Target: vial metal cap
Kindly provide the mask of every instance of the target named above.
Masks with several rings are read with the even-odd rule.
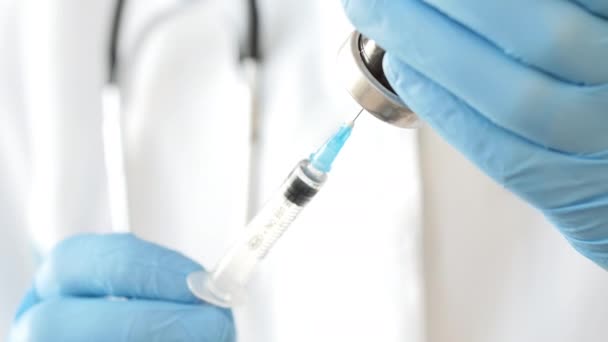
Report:
[[[400,98],[394,91],[387,80],[382,67],[385,51],[372,40],[355,31],[351,35],[347,41],[340,50],[338,60],[343,80],[345,81],[347,90],[357,103],[368,112],[377,118],[400,128],[413,128],[418,127],[419,122],[418,118]]]

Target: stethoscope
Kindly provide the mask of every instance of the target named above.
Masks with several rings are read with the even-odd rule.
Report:
[[[107,138],[115,142],[112,146],[106,144],[105,148],[112,151],[106,154],[106,160],[110,195],[112,199],[110,211],[112,218],[112,225],[115,232],[129,232],[129,223],[127,199],[125,170],[122,146],[121,119],[123,110],[120,86],[120,78],[121,68],[127,67],[128,61],[120,60],[120,43],[125,12],[129,0],[116,0],[111,25],[109,45],[107,58],[108,64],[108,70],[107,81],[102,94],[102,100],[106,124]],[[239,54],[240,62],[253,69],[249,83],[252,99],[250,113],[252,125],[250,134],[251,138],[251,156],[259,154],[258,133],[260,122],[257,97],[259,92],[257,70],[262,56],[260,44],[260,17],[256,0],[246,0],[248,11],[248,25],[247,36]],[[182,0],[181,5],[169,10],[153,20],[137,40],[134,51],[138,50],[137,46],[141,45],[157,26],[172,18],[176,12],[184,10],[191,4],[195,4],[199,0]],[[252,185],[249,190],[248,201],[248,216],[252,216],[257,211],[257,189]],[[260,166],[253,162],[251,163],[249,179],[256,179]],[[250,182],[250,184],[257,184],[257,182]],[[260,158],[251,158],[252,161]]]
[[[355,31],[343,46],[338,56],[339,62],[338,68],[343,68],[342,73],[347,90],[363,109],[383,121],[402,128],[413,128],[417,126],[418,118],[397,95],[388,82],[384,74],[383,63],[385,52],[376,42]],[[246,0],[248,9],[248,35],[245,46],[241,48],[240,61],[248,61],[261,62],[260,35],[260,17],[256,0]],[[112,26],[109,54],[109,83],[117,82],[119,66],[118,49],[123,13],[128,0],[117,0]],[[185,1],[182,4],[196,3],[196,0]],[[149,32],[153,27],[148,27]],[[254,95],[257,93],[254,88]]]
[[[115,6],[111,25],[109,49],[108,50],[108,83],[117,83],[120,64],[119,66],[119,45],[120,41],[125,9],[129,0],[117,0]],[[248,26],[246,43],[241,49],[240,60],[246,60],[261,61],[260,34],[260,19],[257,0],[246,0],[248,11]]]
[[[362,109],[383,121],[402,128],[415,128],[418,123],[418,118],[397,95],[386,79],[382,66],[385,51],[372,40],[355,31],[343,46],[338,55],[338,67],[343,75],[343,80],[349,93]],[[251,160],[260,160],[257,140],[261,120],[258,109],[257,101],[260,89],[258,85],[258,66],[262,61],[262,53],[260,45],[260,18],[257,0],[246,0],[248,9],[248,26],[246,42],[241,48],[239,59],[248,65],[253,65],[254,70],[252,78],[249,83],[253,101],[251,105]],[[121,65],[119,58],[119,46],[124,13],[128,0],[117,0],[112,21],[108,60],[109,66],[108,83],[112,100],[104,101],[110,103],[109,107],[120,115],[121,109],[120,105],[119,76]],[[170,19],[175,12],[186,8],[188,4],[196,4],[198,0],[181,0],[182,5],[169,11],[149,25],[138,41],[143,42],[145,38],[159,23],[163,23],[165,19]],[[250,218],[257,211],[256,188],[249,188]],[[250,165],[250,184],[255,186],[260,167],[256,165]],[[126,204],[126,194],[123,195]]]

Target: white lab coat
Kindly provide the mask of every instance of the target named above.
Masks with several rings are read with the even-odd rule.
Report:
[[[18,76],[19,62],[17,50],[16,19],[16,5],[12,2],[0,0],[0,171],[0,317],[0,336],[4,337],[11,322],[18,302],[29,282],[34,266],[34,250],[27,237],[25,225],[25,205],[27,182],[29,171],[27,152],[26,123],[22,116],[24,112],[23,103],[19,89],[20,80]]]
[[[574,252],[540,215],[483,176],[431,132],[423,128],[419,139],[414,131],[399,130],[368,116],[363,116],[323,191],[273,250],[252,283],[249,304],[235,310],[240,341],[253,342],[296,341],[473,341],[605,341],[604,319],[608,316],[607,274]],[[190,1],[183,10],[173,10],[177,0],[131,1],[126,13],[124,33],[120,41],[123,143],[130,229],[139,236],[181,251],[210,268],[244,223],[248,209],[255,209],[270,195],[293,165],[308,153],[343,120],[358,111],[334,74],[335,52],[352,28],[342,13],[339,1],[260,0],[264,61],[257,71],[258,91],[253,94],[248,86],[250,75],[237,61],[245,30],[245,12],[240,1]],[[110,199],[117,196],[106,184],[117,184],[106,172],[103,141],[101,92],[107,75],[107,41],[113,6],[111,2],[64,0],[46,1],[22,0],[20,43],[10,42],[21,55],[5,56],[0,68],[22,71],[6,81],[10,90],[22,89],[1,102],[2,114],[13,127],[0,138],[1,242],[29,230],[33,243],[44,253],[61,238],[80,231],[111,231],[112,223]],[[3,248],[3,275],[26,256],[23,242]],[[7,316],[17,301],[15,290],[3,292],[0,297]],[[252,99],[257,103],[257,120],[251,120]],[[22,275],[11,289],[25,287]]]

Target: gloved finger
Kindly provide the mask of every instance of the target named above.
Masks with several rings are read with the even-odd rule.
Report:
[[[204,341],[231,342],[235,340],[235,334],[232,317],[228,311],[208,305],[188,305],[164,302],[138,301],[113,301],[102,299],[68,298],[47,300],[35,306],[24,315],[14,326],[11,333],[10,342],[36,342],[57,341],[68,342],[97,341],[101,342],[112,341],[136,342],[169,341]]]
[[[498,46],[507,53],[548,73],[570,82],[586,84],[602,84],[608,82],[608,68],[604,67],[608,58],[608,22],[592,14],[570,1],[538,0],[534,1],[524,0],[495,1],[479,0],[424,0],[424,1]]]
[[[465,102],[405,64],[397,60],[389,54],[385,63],[386,76],[397,93],[414,111],[449,143],[496,181],[544,212],[552,222],[556,224],[573,246],[583,254],[603,267],[608,269],[608,238],[602,216],[608,208],[608,201],[586,208],[582,208],[581,198],[593,198],[598,193],[608,193],[608,175],[605,171],[608,166],[604,159],[581,158],[556,152],[534,144],[492,123]],[[578,215],[572,215],[572,211],[578,212]],[[590,216],[598,218],[590,220]]]
[[[385,63],[386,76],[397,93],[422,119],[428,123],[449,143],[456,148],[493,179],[543,211],[570,206],[579,202],[581,198],[589,198],[603,189],[608,194],[608,175],[605,171],[608,166],[603,159],[585,159],[549,150],[524,139],[492,123],[463,100],[456,97],[448,91],[389,54]],[[603,175],[605,181],[598,185],[598,174]],[[543,178],[542,184],[537,184],[538,175]]]
[[[40,298],[38,296],[34,287],[31,287],[26,294],[22,300],[16,312],[15,316],[15,320],[18,320],[24,312],[25,313],[30,308],[40,302]]]
[[[385,70],[387,78],[396,92],[420,118],[431,126],[438,134],[491,177],[501,184],[508,184],[510,178],[521,171],[514,169],[523,164],[509,158],[512,156],[527,155],[531,154],[534,145],[526,143],[515,135],[495,125],[480,114],[463,100],[459,99],[436,83],[421,74],[406,64],[398,60],[391,54],[387,54],[385,61]]]
[[[45,261],[36,276],[35,285],[38,295],[43,299],[61,295],[70,296],[110,296],[152,299],[190,303],[200,302],[188,289],[186,279],[188,274],[203,269],[200,265],[179,253],[139,239],[129,234],[117,235],[81,235],[67,240],[59,244]]]
[[[583,6],[593,13],[594,13],[605,18],[608,18],[608,1],[602,0],[570,0],[582,5]]]
[[[417,0],[383,1],[357,0],[344,0],[345,9],[356,27],[363,33],[376,41],[388,51],[482,113],[493,123],[540,145],[577,154],[588,154],[604,150],[608,147],[608,137],[605,133],[606,121],[605,111],[600,109],[608,107],[608,85],[595,87],[576,87],[556,80],[505,55],[491,44],[429,6]]]

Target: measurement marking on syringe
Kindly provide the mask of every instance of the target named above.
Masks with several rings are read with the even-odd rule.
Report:
[[[257,256],[261,259],[265,257],[268,252],[274,244],[282,235],[284,233],[291,223],[295,219],[302,208],[286,200],[285,203],[281,206],[272,214],[267,223],[263,226],[263,230],[258,234],[254,235],[249,241],[248,245],[251,250],[256,252]]]

